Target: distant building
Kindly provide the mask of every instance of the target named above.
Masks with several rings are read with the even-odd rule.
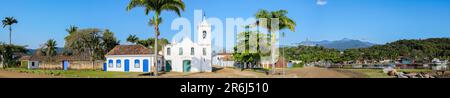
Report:
[[[432,69],[435,70],[448,70],[448,64],[447,66],[448,62],[447,60],[440,60],[436,58],[435,57],[432,61]]]
[[[287,68],[288,66],[288,62],[290,61],[284,60],[286,59],[282,57],[278,57],[277,59],[276,57],[275,67],[278,68]],[[274,64],[271,63],[271,58],[269,57],[262,57],[260,63],[261,66],[258,67],[265,68],[272,68]]]
[[[92,65],[93,63],[90,56],[84,53],[75,55],[65,55],[59,54],[52,56],[46,56],[40,52],[35,52],[33,55],[29,56],[23,56],[19,59],[21,62],[21,66],[27,66],[28,69],[55,69],[68,70],[73,69],[77,70],[94,69],[103,69],[103,62],[102,60],[98,60],[94,61],[94,65]],[[36,50],[39,51],[41,50]]]
[[[213,66],[226,67],[234,67],[234,63],[236,62],[233,61],[232,54],[230,53],[217,53],[219,54],[215,54],[212,58],[213,59],[212,63],[213,61]]]
[[[35,61],[31,60],[31,56],[23,56],[19,59],[21,62],[21,66],[27,66],[28,69],[38,69],[39,67],[39,61]]]

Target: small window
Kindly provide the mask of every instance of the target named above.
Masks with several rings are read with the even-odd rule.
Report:
[[[116,60],[116,68],[121,68],[121,61],[120,60]]]
[[[109,60],[108,63],[108,67],[111,68],[113,67],[113,60]]]
[[[167,48],[167,55],[171,55],[171,48]]]
[[[206,53],[206,48],[203,48],[203,55],[205,55],[206,57],[207,51]]]
[[[183,48],[180,47],[179,50],[179,55],[183,55]]]
[[[137,60],[134,61],[134,67],[136,68],[140,68],[140,60],[135,59]]]
[[[193,47],[191,49],[191,55],[195,55],[195,51]]]
[[[203,31],[203,39],[205,39],[207,35],[207,32],[205,31]]]

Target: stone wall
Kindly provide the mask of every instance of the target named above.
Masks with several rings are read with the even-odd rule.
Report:
[[[104,61],[95,61],[94,66],[92,65],[92,61],[69,61],[69,70],[93,70],[91,69],[101,70],[103,69],[103,65]],[[63,62],[53,62],[43,61],[39,63],[39,68],[42,69],[63,69]]]
[[[42,69],[63,69],[62,64],[62,62],[55,62],[43,61],[39,63],[39,68]]]

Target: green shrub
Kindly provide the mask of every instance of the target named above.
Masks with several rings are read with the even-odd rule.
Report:
[[[303,62],[301,63],[297,63],[293,64],[293,67],[296,68],[303,68],[304,67],[304,63]]]

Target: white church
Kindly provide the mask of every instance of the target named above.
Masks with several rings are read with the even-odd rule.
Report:
[[[164,53],[165,51],[164,56],[166,67],[171,67],[169,71],[180,72],[212,72],[212,47],[211,42],[212,44],[211,35],[211,25],[207,22],[205,17],[204,16],[202,22],[198,25],[197,30],[197,39],[198,39],[196,43],[191,40],[191,38],[185,37],[184,37],[178,42],[174,40],[171,44],[165,46]]]
[[[198,28],[197,34],[198,42],[194,43],[190,38],[184,37],[180,42],[174,41],[170,44],[165,46],[163,56],[158,57],[158,71],[188,72],[212,72],[212,62],[211,58],[212,54],[211,41],[211,27],[206,20],[204,16],[202,21]],[[105,54],[106,60],[104,67],[105,72],[106,71],[131,72],[150,72],[153,65],[155,56],[152,50],[148,48],[141,45],[118,45],[106,55]],[[160,63],[162,59],[163,63]]]
[[[159,55],[157,71],[178,72],[212,72],[212,58],[211,31],[211,27],[204,16],[201,23],[198,27],[197,34],[198,42],[194,43],[189,37],[185,37],[178,42],[174,41],[170,44],[165,46],[163,52],[164,50],[163,56]],[[155,56],[152,50],[148,48],[141,45],[118,45],[108,53],[105,55],[106,59],[104,66],[104,71],[129,72],[151,72],[152,66],[154,66],[155,62],[154,60]]]

